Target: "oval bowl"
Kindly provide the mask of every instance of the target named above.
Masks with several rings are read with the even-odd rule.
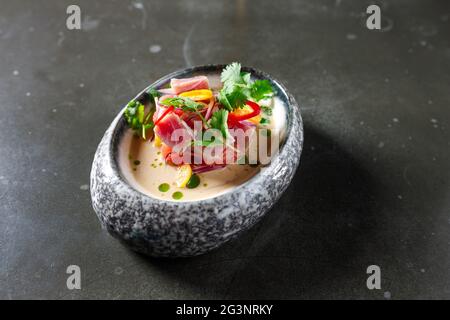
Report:
[[[122,173],[118,161],[118,156],[121,140],[128,128],[123,116],[125,106],[111,124],[105,133],[94,156],[90,179],[90,188],[93,207],[103,227],[113,236],[124,242],[134,250],[154,257],[185,257],[203,254],[220,246],[256,224],[277,201],[290,183],[298,167],[303,145],[303,126],[299,108],[294,98],[281,83],[265,73],[250,67],[242,67],[243,71],[251,73],[253,78],[269,80],[274,88],[278,97],[284,102],[286,109],[286,137],[277,154],[259,173],[243,184],[230,191],[209,199],[194,201],[166,201],[153,198],[136,190],[127,180]],[[218,75],[226,65],[207,65],[188,68],[174,72],[161,78],[140,92],[137,97],[150,87],[161,88],[168,84],[171,78],[183,78],[198,75]]]

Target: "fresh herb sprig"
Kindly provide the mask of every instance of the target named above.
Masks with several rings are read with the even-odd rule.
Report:
[[[161,101],[160,102],[161,105],[170,106],[172,106],[176,108],[180,108],[184,111],[189,111],[194,112],[198,111],[203,108],[204,108],[204,104],[199,103],[191,99],[184,97],[174,97],[172,98],[167,98]]]
[[[220,138],[219,136],[212,136],[209,140],[204,138],[201,140],[192,141],[194,146],[201,146],[205,147],[225,144],[230,147],[233,148],[232,146],[227,144],[228,137],[231,137],[229,130],[227,121],[229,112],[225,109],[221,109],[214,112],[208,122],[209,128],[218,130],[221,134]]]
[[[155,108],[151,98],[152,97],[154,98],[159,96],[159,93],[153,88],[151,88],[145,92],[138,98],[129,102],[126,107],[124,114],[124,116],[130,128],[134,130],[136,134],[146,140],[146,131],[154,127],[154,124],[152,120],[152,117],[155,111]],[[150,105],[149,111],[145,114],[146,105]]]
[[[179,108],[186,112],[192,112],[196,114],[202,121],[206,127],[208,127],[208,123],[204,117],[200,112],[205,106],[204,104],[200,103],[197,102],[189,98],[185,97],[174,97],[172,98],[167,98],[160,102],[161,105],[170,106],[172,106],[176,108]]]
[[[237,108],[243,107],[246,101],[250,99],[254,100],[257,102],[263,99],[271,97],[274,95],[274,91],[269,81],[265,79],[261,80],[252,81],[250,73],[245,72],[241,72],[241,65],[234,61],[233,63],[225,67],[221,75],[221,79],[223,86],[219,93],[219,101],[227,110],[232,111]]]
[[[230,136],[230,135],[227,122],[228,118],[228,111],[224,109],[220,109],[212,114],[211,118],[209,121],[211,128],[218,129],[222,134],[222,135],[225,139]]]

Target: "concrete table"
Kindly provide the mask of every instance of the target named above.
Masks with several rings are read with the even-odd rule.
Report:
[[[63,299],[100,298],[172,299],[223,298],[323,298],[366,299],[450,298],[450,127],[450,6],[447,1],[381,1],[382,31],[370,31],[365,27],[366,5],[358,1],[118,1],[75,1],[81,7],[82,30],[67,30],[66,9],[73,1],[0,1],[0,273],[0,298],[40,298]],[[97,144],[108,125],[118,111],[135,93],[160,76],[185,66],[233,61],[263,69],[283,82],[300,102],[305,124],[305,146],[299,170],[291,186],[270,213],[254,228],[235,241],[210,254],[194,258],[177,260],[151,259],[133,253],[102,230],[91,207],[88,187],[90,167]],[[81,290],[67,290],[68,265],[79,265],[82,276]],[[381,289],[369,290],[366,284],[370,264],[381,268]]]

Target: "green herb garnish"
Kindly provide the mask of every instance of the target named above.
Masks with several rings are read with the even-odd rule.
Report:
[[[150,87],[147,91],[147,93],[151,95],[153,98],[160,97],[161,95],[157,90],[152,87]]]
[[[228,111],[223,109],[220,109],[212,114],[212,116],[209,122],[211,128],[217,129],[221,131],[223,137],[226,138],[230,135],[228,128],[227,120],[228,118]]]
[[[146,140],[146,130],[153,128],[154,124],[152,118],[155,110],[154,105],[152,102],[150,109],[146,115],[145,111],[145,107],[144,103],[149,103],[151,100],[149,95],[154,98],[160,95],[154,88],[150,88],[139,98],[135,100],[130,101],[127,105],[124,114],[124,116],[130,128],[134,130],[136,134]],[[142,99],[143,103],[140,102]]]
[[[263,125],[266,125],[270,123],[270,120],[265,118],[261,118],[260,122],[259,123]]]
[[[201,103],[199,103],[189,98],[185,97],[174,97],[172,98],[167,98],[160,102],[160,104],[167,106],[172,106],[176,108],[180,108],[184,111],[187,112],[193,112],[198,115],[198,116],[207,127],[208,125],[205,118],[204,117],[199,111],[205,107],[205,105]]]
[[[273,96],[274,92],[273,88],[268,80],[260,80],[252,81],[250,74],[251,73],[241,72],[241,64],[234,62],[223,69],[221,76],[221,80],[223,83],[223,87],[219,93],[219,101],[224,107],[230,111],[243,106],[247,100],[252,99],[256,101],[271,97]]]
[[[190,111],[194,112],[204,108],[204,104],[199,103],[189,98],[183,97],[175,97],[171,98],[167,98],[160,102],[160,104],[167,106],[172,106],[176,108],[180,108],[184,111]]]
[[[269,81],[265,79],[263,80],[256,80],[250,85],[251,97],[256,101],[260,101],[260,100],[272,97],[274,93],[274,91]]]

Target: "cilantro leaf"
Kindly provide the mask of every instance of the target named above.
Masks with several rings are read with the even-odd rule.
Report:
[[[228,88],[236,83],[239,83],[241,80],[241,67],[240,63],[236,62],[234,62],[229,65],[225,67],[221,74],[221,80],[223,83],[224,88]]]
[[[246,101],[247,101],[248,97],[244,90],[238,87],[235,87],[231,92],[227,93],[225,91],[221,91],[219,94],[219,100],[222,105],[227,109],[231,111],[239,107],[240,107],[244,106]]]
[[[251,74],[249,73],[241,73],[242,80],[246,85],[247,83],[247,85],[251,83]]]
[[[228,111],[224,109],[220,109],[212,114],[212,116],[209,122],[211,128],[217,129],[221,131],[224,138],[226,138],[230,135],[228,130],[228,126],[227,122],[228,118]]]
[[[258,101],[267,98],[272,97],[274,93],[274,91],[269,81],[265,79],[263,80],[257,80],[252,83],[250,87],[251,96],[254,100]]]
[[[228,99],[225,90],[221,90],[219,93],[218,97],[219,101],[224,107],[230,111],[234,110]]]
[[[241,72],[241,65],[235,61],[233,63],[225,67],[221,74],[221,80],[223,83],[223,87],[219,93],[219,101],[230,112],[245,105],[246,101],[250,99],[257,101],[274,96],[274,90],[268,80],[261,80],[251,81],[251,74],[247,72]]]

